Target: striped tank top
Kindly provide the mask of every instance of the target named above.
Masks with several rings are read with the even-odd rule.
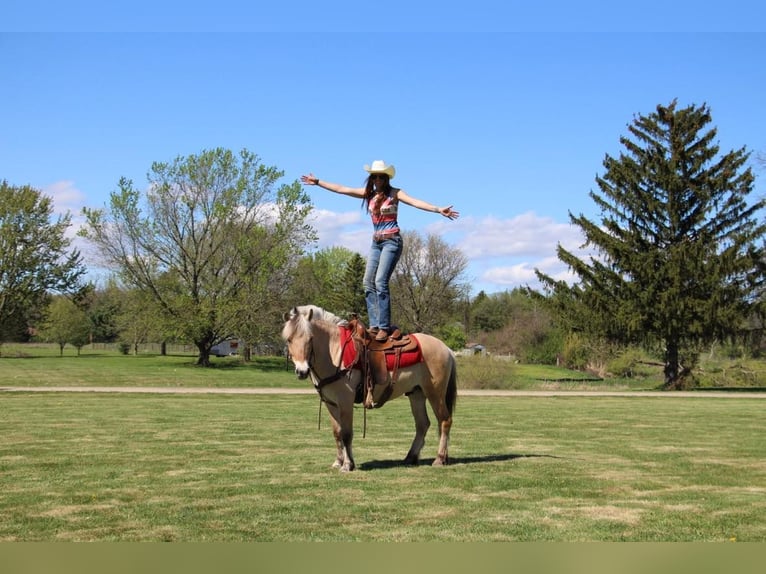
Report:
[[[386,236],[395,234],[400,231],[397,218],[398,212],[398,201],[394,195],[382,196],[377,195],[371,199],[369,206],[369,211],[373,225],[373,235],[378,241]]]

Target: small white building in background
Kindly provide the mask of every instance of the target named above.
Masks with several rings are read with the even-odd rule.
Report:
[[[230,339],[222,342],[216,345],[211,348],[211,354],[217,357],[221,357],[234,355],[238,354],[239,345],[239,341],[236,339]]]
[[[463,356],[470,356],[479,355],[483,356],[487,355],[487,350],[483,345],[479,344],[470,344],[456,354]]]

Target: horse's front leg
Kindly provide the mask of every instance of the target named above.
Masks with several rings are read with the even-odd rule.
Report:
[[[342,466],[345,457],[343,445],[341,437],[340,427],[335,418],[331,416],[332,429],[337,451],[336,458],[332,465],[333,468],[339,468]]]
[[[430,426],[430,422],[426,407],[426,399],[422,390],[418,386],[409,396],[411,410],[415,423],[415,428],[416,432],[410,449],[404,460],[404,464],[415,465],[419,464],[420,453],[425,443],[425,437]]]
[[[349,413],[347,409],[327,404],[331,419],[334,439],[335,439],[337,452],[336,459],[332,466],[334,468],[338,468],[342,471],[352,471],[356,468],[352,453],[353,427],[353,403]]]

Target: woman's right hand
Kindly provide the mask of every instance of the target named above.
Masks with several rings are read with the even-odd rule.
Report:
[[[309,175],[302,175],[300,178],[301,182],[306,185],[318,185],[319,179],[314,176],[313,173],[309,173]]]

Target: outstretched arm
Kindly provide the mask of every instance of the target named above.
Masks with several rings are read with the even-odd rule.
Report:
[[[309,173],[308,175],[303,175],[300,177],[301,181],[304,185],[315,185],[333,192],[359,198],[363,198],[365,195],[365,188],[354,188],[321,180],[313,175],[313,173]]]
[[[400,189],[397,194],[400,201],[407,204],[422,210],[440,214],[452,220],[459,218],[459,212],[452,209],[452,205],[443,207],[440,207],[410,196],[407,193]]]

